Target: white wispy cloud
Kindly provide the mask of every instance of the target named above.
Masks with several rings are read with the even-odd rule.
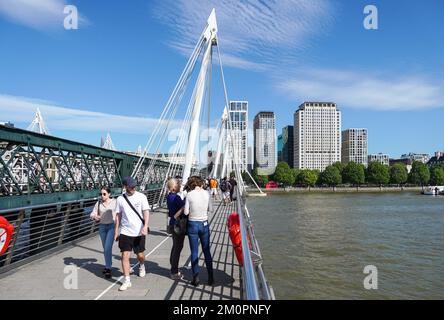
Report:
[[[64,8],[68,3],[64,0],[0,0],[0,15],[2,15],[14,22],[20,24],[39,30],[50,30],[63,29],[63,22],[66,16],[64,12]],[[84,26],[89,24],[88,19],[79,13],[79,24]]]
[[[82,110],[74,108],[63,107],[49,101],[24,97],[0,94],[0,122],[9,121],[16,124],[23,124],[17,127],[25,128],[30,124],[34,117],[37,108],[39,108],[51,135],[62,137],[59,131],[98,133],[104,135],[107,131],[116,139],[119,134],[134,135],[134,140],[126,141],[126,147],[134,149],[138,145],[145,146],[149,137],[153,132],[159,121],[159,118],[142,117],[119,115]],[[188,136],[189,122],[182,126],[184,121],[177,118],[171,121],[163,143],[159,146],[161,140],[161,134],[156,135],[148,152],[154,152],[158,150],[162,152],[185,152],[187,144],[180,139]],[[213,150],[217,149],[218,133],[217,127],[213,124],[208,128],[206,124],[201,123],[200,130],[200,144],[196,144],[196,152],[201,162],[206,162],[206,149]],[[166,121],[161,128],[161,133],[165,127]],[[179,149],[174,149],[177,143]]]
[[[365,72],[347,71],[328,69],[304,69],[297,72],[298,76],[276,79],[277,87],[280,91],[291,97],[300,101],[314,100],[333,101],[339,105],[354,108],[362,108],[386,111],[391,110],[403,111],[444,107],[444,79],[428,79],[423,76],[413,75],[394,76],[389,74],[370,74]]]
[[[10,121],[14,123],[23,123],[30,124],[38,107],[47,125],[52,132],[59,130],[65,130],[81,132],[111,132],[133,134],[150,134],[154,129],[159,120],[156,118],[148,118],[132,116],[116,115],[105,113],[81,110],[74,108],[69,108],[60,106],[48,101],[23,97],[0,94],[0,121]],[[171,125],[171,128],[175,128],[180,127],[181,123],[174,120]]]
[[[185,55],[189,55],[205,25],[205,22],[213,7],[215,8],[219,27],[219,35],[224,64],[244,69],[262,71],[282,62],[287,61],[298,55],[299,50],[306,47],[310,36],[324,32],[332,21],[332,4],[326,0],[276,0],[272,1],[248,0],[241,1],[237,0],[158,0],[153,10],[155,16],[173,32],[173,39],[168,43]]]

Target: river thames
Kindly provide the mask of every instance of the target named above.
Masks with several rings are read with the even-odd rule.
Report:
[[[277,299],[444,299],[444,196],[425,196],[411,192],[402,193],[293,193],[271,194],[267,197],[259,198],[251,197],[247,199],[247,204],[254,223],[254,229],[263,255],[265,273],[276,294]],[[375,265],[378,272],[378,290],[366,290],[363,283],[366,276],[363,272],[366,265]]]

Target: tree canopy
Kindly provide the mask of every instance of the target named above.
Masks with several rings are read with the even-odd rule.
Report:
[[[295,180],[294,172],[293,171],[286,162],[279,162],[275,170],[274,177],[273,177],[276,182],[281,183],[285,186],[289,186],[293,184],[294,184]]]
[[[364,165],[353,162],[349,162],[344,168],[343,173],[343,182],[348,183],[359,186],[365,182],[365,169]]]
[[[390,183],[394,184],[401,185],[406,183],[408,178],[408,172],[406,166],[402,163],[396,163],[391,167],[390,168]]]
[[[339,170],[336,165],[330,165],[332,166],[327,166],[325,170],[320,174],[319,179],[319,183],[327,185],[331,187],[334,187],[342,183],[342,178],[341,174]]]
[[[370,183],[376,184],[380,186],[388,184],[390,180],[390,176],[389,167],[385,165],[378,161],[373,161],[369,163],[367,170],[367,181]]]
[[[409,182],[422,186],[427,185],[430,179],[430,172],[427,166],[423,163],[418,161],[414,161],[412,165],[412,168],[409,175]]]

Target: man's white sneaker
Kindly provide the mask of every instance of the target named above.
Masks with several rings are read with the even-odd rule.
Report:
[[[145,277],[146,274],[145,267],[141,267],[140,269],[139,267],[139,277]]]
[[[121,286],[120,285],[119,291],[124,291],[126,290],[132,286],[131,284],[132,283],[128,281],[124,281]]]

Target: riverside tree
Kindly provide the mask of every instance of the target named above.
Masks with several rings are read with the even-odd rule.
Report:
[[[339,170],[341,177],[343,173],[343,171],[346,165],[343,163],[339,161],[336,162],[331,165],[335,167]]]
[[[408,176],[408,172],[406,166],[402,163],[396,163],[391,167],[390,168],[390,183],[395,184],[399,186],[401,186],[407,182]]]
[[[367,182],[379,185],[380,188],[384,185],[388,184],[390,179],[389,167],[377,161],[373,161],[369,163],[367,170]]]
[[[303,169],[305,170],[301,170],[298,176],[298,183],[306,186],[310,189],[312,187],[314,187],[318,179],[319,175],[319,171],[315,170]]]
[[[439,165],[434,165],[430,170],[430,182],[432,185],[439,186],[444,185],[444,167]]]
[[[334,165],[331,165],[326,167],[324,171],[320,174],[319,179],[320,184],[324,184],[334,188],[332,189],[334,190],[337,185],[342,183],[342,179],[341,174],[338,168]]]
[[[345,183],[349,183],[358,187],[365,182],[365,169],[364,165],[360,164],[357,163],[352,161],[347,164],[344,168],[342,178]]]
[[[289,167],[288,163],[284,162],[279,162],[276,167],[274,175],[274,180],[279,183],[281,183],[285,186],[290,186],[295,182],[295,178],[293,170]]]
[[[420,185],[422,187],[428,183],[430,179],[430,172],[427,166],[423,163],[418,161],[414,161],[412,165],[412,168],[409,175],[409,182],[413,184]]]
[[[264,186],[268,183],[269,180],[267,175],[258,175],[257,169],[256,167],[253,171],[252,176],[254,180],[255,180],[257,184],[263,187]]]
[[[293,183],[298,184],[298,177],[300,173],[300,169],[294,168],[291,170],[293,171],[293,175],[295,179],[295,182]]]

